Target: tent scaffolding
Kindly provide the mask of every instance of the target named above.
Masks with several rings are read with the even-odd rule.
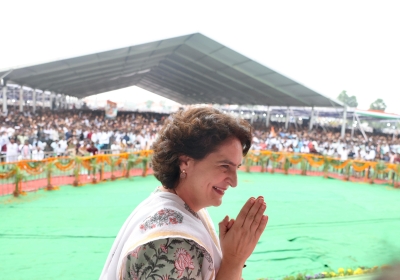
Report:
[[[18,101],[21,112],[25,104],[29,100],[35,110],[38,99],[42,101],[42,106],[51,105],[54,100],[61,104],[65,105],[67,101],[132,86],[137,86],[182,104],[225,104],[277,106],[284,108],[282,114],[297,116],[294,107],[306,107],[312,110],[327,107],[341,112],[345,126],[346,108],[342,103],[317,92],[201,34],[197,33],[183,36],[91,54],[22,67],[0,70],[0,83],[2,95],[3,112],[5,113],[10,100]]]

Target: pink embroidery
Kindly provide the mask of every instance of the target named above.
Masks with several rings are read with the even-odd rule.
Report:
[[[170,275],[164,275],[166,276],[162,276],[162,280],[169,280]]]
[[[152,216],[148,218],[143,222],[145,223],[140,224],[140,228],[143,232],[144,231],[158,227],[160,227],[171,224],[175,224],[182,223],[183,219],[183,215],[179,212],[171,209],[165,208],[163,209],[158,211]]]
[[[131,256],[137,258],[138,258],[138,254],[140,250],[140,246],[136,248],[131,252]]]
[[[165,244],[161,244],[160,247],[163,252],[167,254],[168,253],[168,249]]]
[[[132,278],[132,280],[139,280],[139,278],[135,271],[132,269],[130,269],[130,273]]]
[[[175,255],[174,255],[176,259],[174,265],[178,272],[178,278],[181,278],[185,270],[185,268],[192,270],[195,268],[191,257],[189,253],[184,249],[183,248],[179,248],[175,253]]]

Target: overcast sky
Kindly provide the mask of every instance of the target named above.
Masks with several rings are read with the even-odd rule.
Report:
[[[1,10],[0,69],[22,65],[32,64],[96,52],[199,32],[244,55],[263,64],[316,91],[334,98],[343,90],[347,90],[348,94],[358,96],[359,108],[366,109],[376,98],[383,98],[388,106],[387,112],[400,113],[400,1],[348,1],[195,1],[84,1],[40,1],[3,1],[0,6]]]

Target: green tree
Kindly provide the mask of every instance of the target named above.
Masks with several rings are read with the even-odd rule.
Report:
[[[386,111],[384,110],[388,107],[387,106],[383,100],[379,98],[380,99],[378,99],[370,105],[370,109],[373,110]]]
[[[342,91],[339,95],[337,99],[343,103],[350,107],[356,107],[358,106],[358,102],[356,96],[349,96],[346,91]]]

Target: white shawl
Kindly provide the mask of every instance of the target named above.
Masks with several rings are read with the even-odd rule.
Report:
[[[211,256],[213,263],[213,267],[202,267],[202,274],[205,279],[213,280],[220,266],[222,255],[218,238],[211,219],[206,209],[200,210],[197,214],[192,212],[186,205],[184,201],[174,194],[166,192],[155,192],[145,200],[137,206],[125,222],[118,234],[111,249],[100,277],[101,280],[113,280],[122,279],[122,270],[125,266],[126,256],[137,247],[152,241],[168,238],[180,238],[189,239],[194,241],[205,249]]]

